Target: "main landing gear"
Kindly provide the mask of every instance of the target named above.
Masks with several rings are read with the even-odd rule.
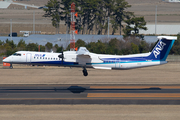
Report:
[[[88,71],[87,73],[86,66],[85,68],[84,66],[82,71],[84,76],[88,76]]]

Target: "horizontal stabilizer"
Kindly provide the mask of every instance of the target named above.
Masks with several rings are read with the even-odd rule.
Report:
[[[175,36],[159,36],[157,37],[160,41],[161,39],[172,40],[177,40],[177,37]]]

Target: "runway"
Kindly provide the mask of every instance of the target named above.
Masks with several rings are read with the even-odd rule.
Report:
[[[180,104],[180,85],[109,85],[111,86],[105,85],[34,85],[2,85],[1,83],[0,88],[0,104],[55,104]]]

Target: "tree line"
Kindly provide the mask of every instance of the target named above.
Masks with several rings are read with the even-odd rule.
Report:
[[[46,4],[46,8],[44,8],[45,14],[42,16],[47,17],[51,17],[52,24],[57,30],[59,32],[60,25],[59,27],[60,22],[64,23],[67,27],[68,33],[70,32],[70,26],[71,22],[70,13],[70,7],[73,1],[76,5],[75,9],[77,13],[78,11],[78,16],[76,19],[76,30],[77,28],[79,34],[99,34],[97,35],[107,34],[108,30],[108,18],[112,28],[112,36],[119,28],[120,32],[120,36],[123,27],[124,37],[126,37],[132,35],[138,35],[140,29],[147,30],[146,26],[145,28],[146,23],[144,19],[144,17],[135,17],[134,13],[132,12],[127,11],[127,9],[131,7],[125,0],[60,0],[62,1],[55,0],[51,0]],[[123,24],[124,22],[126,25],[125,27]]]
[[[50,52],[52,48],[53,50],[54,48],[55,52],[61,52],[63,48],[63,47],[60,46],[60,48],[56,43],[53,47],[53,44],[49,42],[48,42],[44,45],[40,45],[36,43],[30,43],[26,44],[24,40],[22,39],[17,43],[19,44],[15,44],[13,40],[12,41],[7,39],[5,42],[0,40],[0,56],[7,56],[11,55],[16,52],[19,51],[39,51],[39,47],[40,48],[40,52],[44,52],[46,51]]]
[[[85,47],[91,52],[101,54],[113,54],[122,55],[138,53],[142,53],[146,52],[150,50],[154,44],[150,44],[144,41],[134,37],[130,39],[121,40],[115,39],[117,38],[112,39],[109,41],[98,40],[98,42],[93,42],[87,43],[80,39],[77,40],[75,44],[76,47]],[[27,45],[23,39],[18,42],[18,44],[16,44],[12,41],[7,39],[6,42],[2,42],[0,39],[0,56],[3,55],[8,56],[12,54],[17,51],[38,51],[39,47],[38,49],[39,45],[36,43],[28,43]],[[66,50],[65,51],[70,49],[70,45],[67,46],[67,48],[63,48],[62,46],[58,46],[58,44],[55,44],[53,47],[53,44],[49,42],[48,42],[43,46],[44,45],[40,45],[40,51],[43,52],[48,51],[49,53],[52,49],[55,52],[62,52],[62,50]]]

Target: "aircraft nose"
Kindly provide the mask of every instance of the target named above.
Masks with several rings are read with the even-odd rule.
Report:
[[[4,60],[3,58],[3,62],[9,62],[8,58],[5,58]]]
[[[6,58],[2,60],[4,61],[2,62],[6,62]]]

